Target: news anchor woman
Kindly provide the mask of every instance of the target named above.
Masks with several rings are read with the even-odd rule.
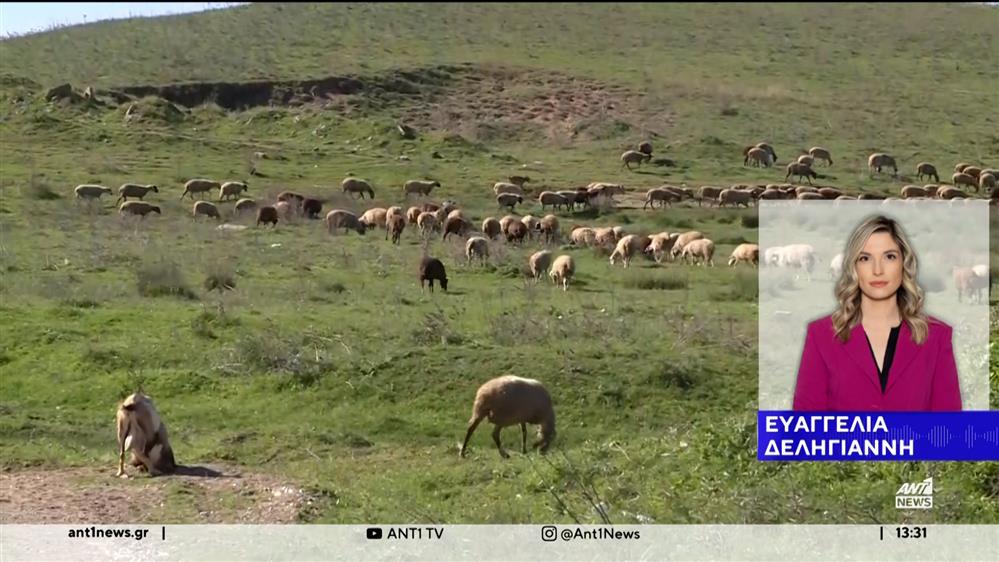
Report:
[[[873,216],[860,223],[851,234],[844,253],[843,270],[834,290],[839,306],[832,314],[812,322],[808,326],[794,393],[793,409],[797,411],[959,411],[962,407],[957,370],[952,345],[952,327],[923,313],[924,293],[917,283],[917,259],[903,229],[893,220],[883,216]]]

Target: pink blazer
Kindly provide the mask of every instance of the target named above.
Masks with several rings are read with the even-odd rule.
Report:
[[[847,342],[843,344],[835,336],[830,315],[809,323],[800,363],[792,409],[806,411],[959,411],[962,407],[957,370],[952,345],[952,327],[930,316],[928,337],[921,346],[913,343],[908,323],[902,322],[885,390],[882,394],[876,365],[862,325],[854,327]]]

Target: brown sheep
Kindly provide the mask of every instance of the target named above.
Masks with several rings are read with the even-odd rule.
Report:
[[[912,185],[905,185],[901,190],[901,195],[903,199],[908,199],[916,197],[924,197],[931,196],[926,189],[918,186]]]
[[[444,291],[447,292],[448,281],[445,268],[442,262],[438,259],[425,255],[421,260],[419,268],[419,279],[421,286],[421,292],[424,292],[424,282],[427,282],[432,294],[434,291],[434,281],[437,280]]]
[[[509,243],[522,243],[528,232],[528,227],[518,220],[510,223],[506,231],[506,238]]]
[[[492,217],[488,217],[482,221],[482,230],[486,237],[493,241],[495,239],[503,232],[499,221]]]
[[[219,211],[216,205],[208,201],[196,201],[192,210],[192,214],[195,218],[200,215],[203,215],[217,219],[221,219]]]
[[[936,168],[931,164],[927,162],[922,162],[917,165],[916,169],[917,173],[917,179],[921,179],[925,176],[930,178],[932,176],[935,182],[939,182],[939,176]]]
[[[336,209],[328,212],[325,217],[324,221],[326,224],[327,229],[330,234],[335,234],[338,228],[344,228],[346,232],[353,230],[362,235],[366,233],[368,225],[361,220],[354,213],[344,210]]]
[[[786,168],[787,172],[785,179],[786,180],[792,176],[800,178],[804,177],[812,185],[811,178],[818,177],[817,173],[809,166],[795,162],[788,164]]]
[[[122,216],[127,214],[138,215],[144,217],[149,213],[154,212],[157,214],[162,214],[159,206],[139,201],[125,201],[119,208],[119,212]]]
[[[303,213],[307,218],[314,219],[319,219],[319,216],[322,210],[322,202],[313,198],[308,198],[303,201],[302,206]]]
[[[826,199],[833,200],[843,195],[842,191],[835,188],[826,187],[818,189],[818,193]]]
[[[967,194],[955,187],[951,186],[941,186],[937,192],[937,198],[947,200],[958,198],[967,198]]]
[[[991,173],[982,173],[979,177],[979,186],[982,191],[988,188],[991,189],[995,188],[997,184],[997,179],[995,175]]]
[[[651,155],[653,152],[653,147],[650,141],[644,141],[640,143],[638,149],[640,153]]]
[[[416,206],[408,208],[406,215],[409,225],[415,225],[421,213],[423,212],[420,207],[414,207]]]
[[[392,243],[395,244],[399,244],[401,236],[406,224],[405,218],[400,215],[395,215],[388,219],[386,234],[386,240],[391,233]]]
[[[257,209],[256,220],[256,226],[260,226],[261,223],[271,223],[273,228],[277,226],[279,217],[277,209],[273,206],[262,206]]]
[[[466,235],[471,228],[467,221],[466,221],[460,217],[449,217],[444,224],[442,240],[447,240],[448,235],[455,234],[462,237]]]
[[[961,172],[963,173],[956,173],[952,175],[952,182],[956,187],[962,185],[966,185],[970,186],[974,188],[976,192],[979,190],[978,180],[973,176],[969,174]]]
[[[119,404],[116,414],[116,424],[119,453],[117,477],[127,478],[124,468],[126,451],[131,450],[131,465],[140,466],[152,476],[175,472],[177,467],[173,451],[170,445],[166,428],[151,399],[140,391],[128,396]]]
[[[798,163],[807,165],[811,168],[814,164],[814,159],[811,155],[807,154],[803,154],[798,157],[797,161]]]
[[[538,439],[533,446],[543,453],[547,451],[555,435],[555,415],[550,395],[540,381],[507,375],[488,381],[477,390],[465,438],[460,451],[459,456],[464,458],[468,443],[479,423],[487,418],[495,427],[491,435],[502,458],[509,458],[508,453],[503,449],[500,438],[500,432],[505,427],[519,424],[522,430],[523,444],[523,453],[527,454],[527,423],[540,425]]]

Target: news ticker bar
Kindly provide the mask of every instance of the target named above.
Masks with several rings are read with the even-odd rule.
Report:
[[[612,525],[602,526],[551,525],[173,525],[162,526],[0,525],[0,561],[147,560],[226,560],[323,561],[443,560],[484,562],[510,560],[740,560],[744,559],[825,560],[859,559],[908,561],[925,559],[962,561],[994,560],[999,548],[999,525]],[[129,535],[113,536],[116,530]],[[71,536],[73,531],[89,536]]]
[[[758,411],[758,460],[768,461],[984,461],[999,460],[999,411],[928,412],[822,412]]]

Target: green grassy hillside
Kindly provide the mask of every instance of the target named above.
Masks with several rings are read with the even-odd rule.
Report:
[[[757,241],[756,210],[701,208],[690,201],[663,211],[641,211],[644,190],[667,182],[691,186],[783,182],[783,164],[811,145],[827,146],[836,160],[818,184],[896,195],[922,160],[934,161],[946,180],[958,160],[999,167],[997,10],[971,5],[259,5],[195,15],[87,25],[0,42],[0,388],[0,465],[4,470],[104,466],[114,487],[114,403],[140,384],[156,399],[182,464],[232,463],[305,485],[315,502],[299,516],[306,522],[427,521],[458,523],[599,520],[588,498],[595,490],[614,522],[702,523],[999,522],[999,474],[995,463],[760,463],[755,460],[757,376],[756,272],[723,265],[738,243]],[[608,251],[554,246],[577,259],[578,276],[568,292],[525,281],[520,270],[543,243],[493,244],[487,265],[467,265],[459,240],[422,242],[410,226],[396,247],[382,233],[330,237],[317,222],[301,219],[260,230],[220,203],[226,221],[251,224],[245,232],[222,232],[190,217],[191,202],[179,200],[184,181],[196,177],[248,180],[250,196],[267,203],[286,188],[321,197],[327,210],[410,204],[401,193],[404,180],[428,177],[442,181],[431,199],[455,199],[477,226],[486,215],[500,217],[490,186],[512,174],[529,174],[531,192],[615,180],[629,188],[619,207],[558,213],[565,232],[574,224],[623,226],[630,234],[699,229],[716,242],[715,269],[637,260],[628,270],[608,265]],[[456,456],[478,385],[506,371],[543,380],[554,396],[559,432],[551,455],[500,459],[483,424],[473,439],[469,459]],[[234,95],[251,98],[250,82],[294,82],[348,75],[364,83],[362,91],[229,111],[208,99],[189,108],[154,96],[117,101],[110,90],[139,86],[231,82]],[[163,213],[137,222],[119,218],[110,198],[88,205],[72,197],[77,184],[126,182],[157,183]],[[894,510],[897,485],[933,475],[940,481],[935,510],[913,513]],[[449,293],[420,293],[415,268],[424,250],[444,260],[451,278]],[[200,510],[181,483],[168,481],[167,505],[157,517],[197,523]],[[781,161],[775,170],[742,167],[741,147],[764,140],[774,143]],[[635,171],[621,170],[620,152],[647,138],[655,145],[654,162]],[[865,158],[876,149],[897,155],[901,177],[868,174]],[[371,179],[375,201],[346,199],[338,185],[348,173]],[[44,100],[48,86],[97,87],[97,100]],[[221,296],[205,290],[205,278],[221,272],[235,277],[236,289]],[[999,368],[992,366],[992,405],[999,406]],[[418,139],[400,138],[397,122],[416,126]],[[505,446],[515,452],[519,431],[504,431]],[[543,213],[532,197],[517,213]]]

